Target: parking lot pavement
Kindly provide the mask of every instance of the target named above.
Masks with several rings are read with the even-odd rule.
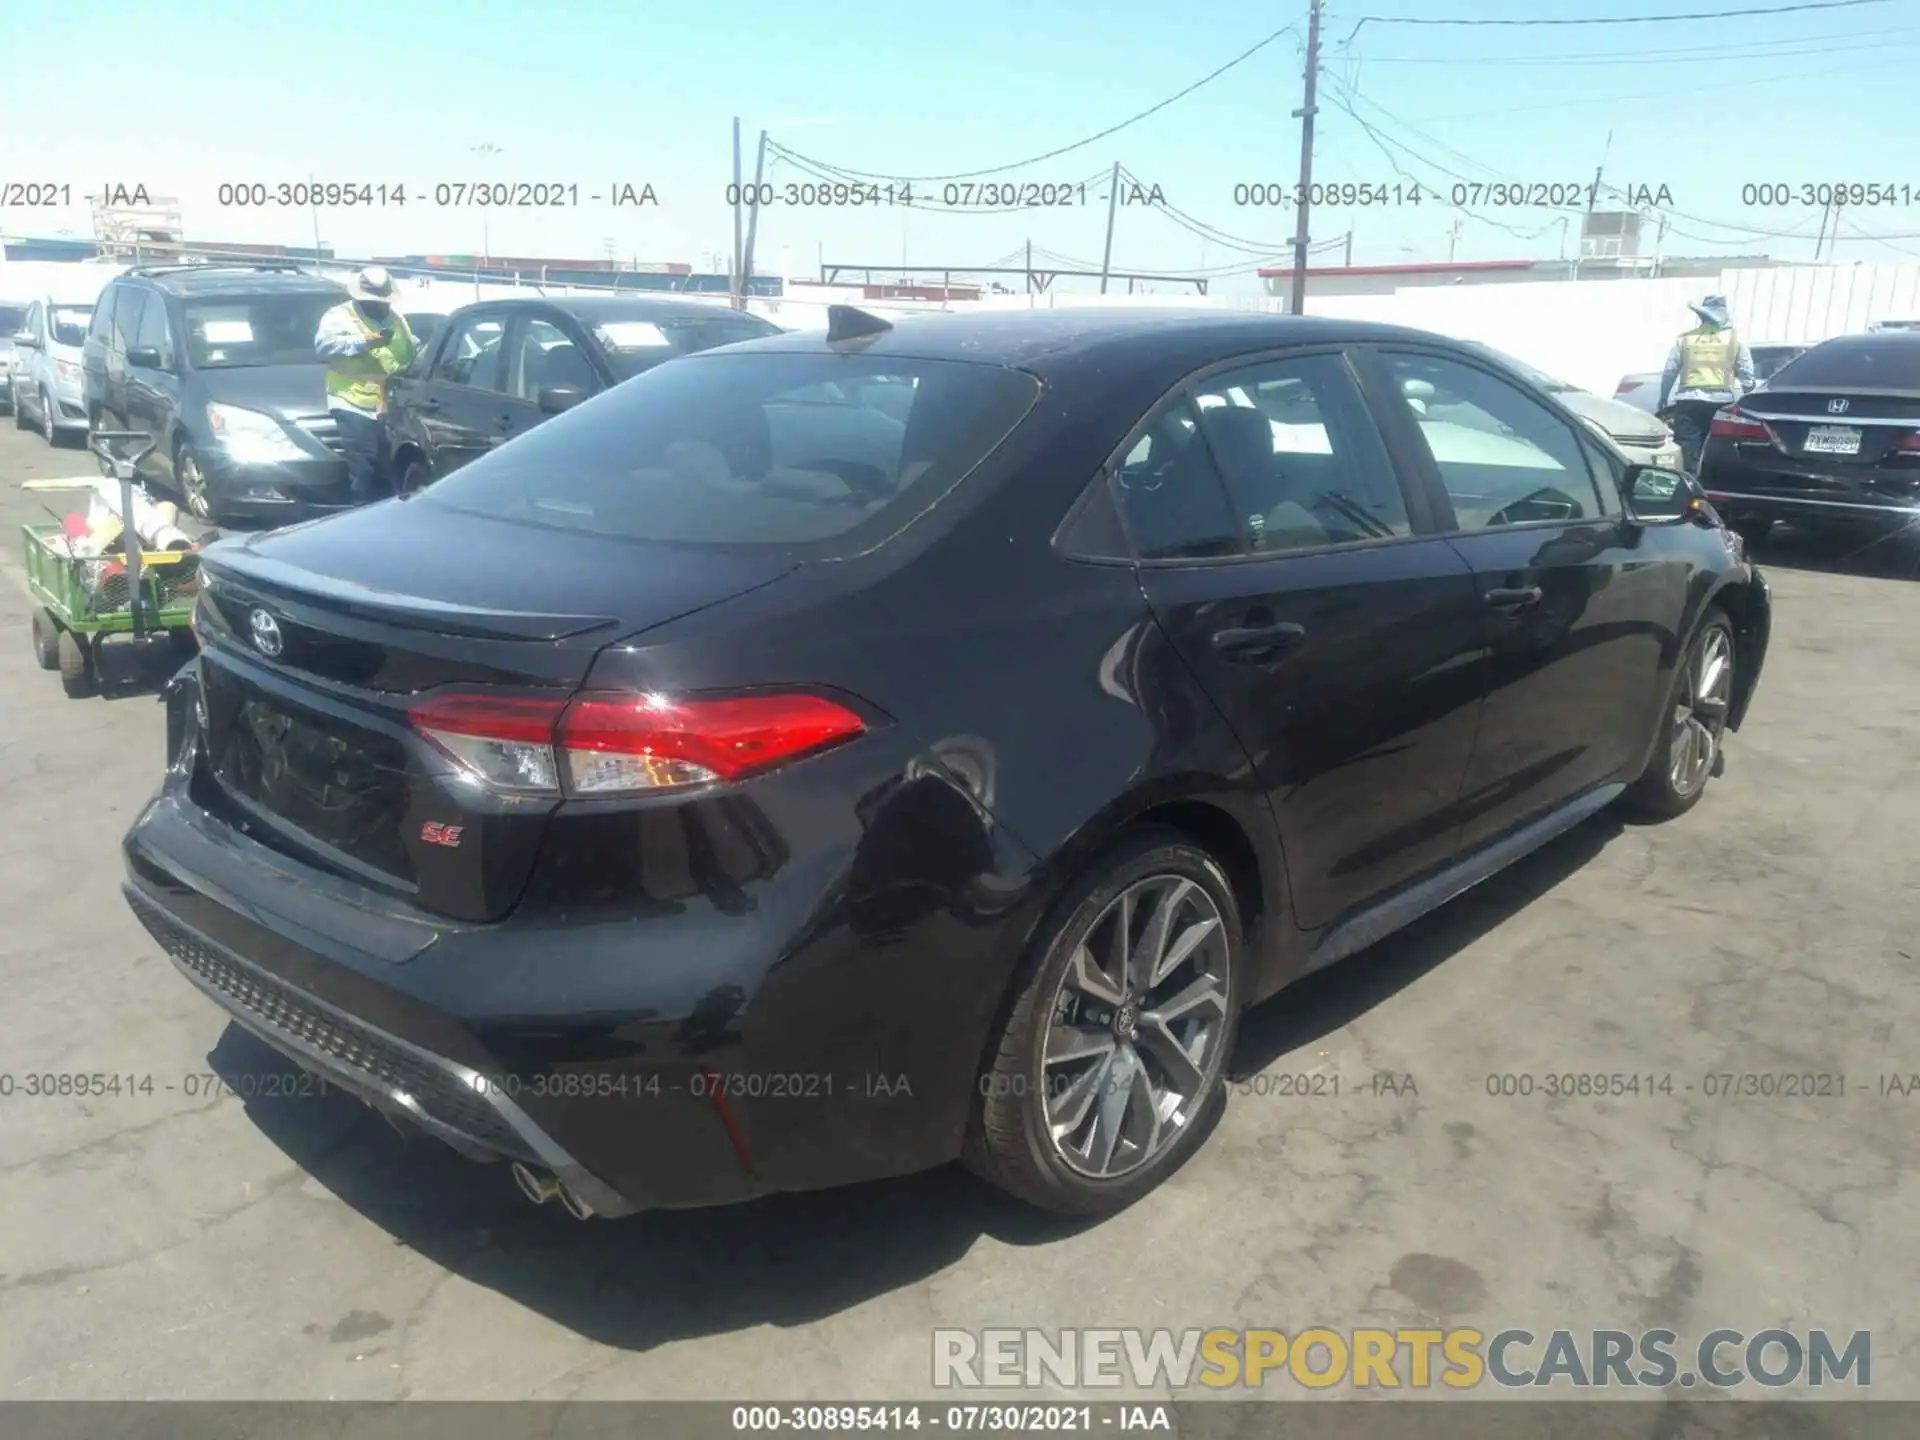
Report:
[[[0,1288],[0,1395],[9,1398],[926,1398],[935,1326],[1448,1326],[1754,1332],[1772,1326],[1873,1331],[1873,1395],[1920,1399],[1912,1297],[1920,1292],[1920,1097],[1881,1094],[1881,1076],[1920,1073],[1920,889],[1912,877],[1920,794],[1920,586],[1913,557],[1782,547],[1772,656],[1753,713],[1702,807],[1665,827],[1594,821],[1399,936],[1254,1012],[1238,1056],[1242,1079],[1210,1144],[1160,1192],[1103,1225],[1063,1225],[1002,1201],[958,1171],[738,1208],[581,1224],[521,1200],[505,1173],[399,1137],[364,1108],[336,1098],[222,1098],[207,1088],[283,1069],[178,978],[120,902],[116,842],[162,770],[162,716],[150,696],[69,702],[30,656],[15,522],[41,512],[20,478],[87,472],[89,457],[0,432],[0,817],[0,994]],[[1671,1076],[1672,1094],[1546,1100],[1545,1075]],[[1838,1097],[1708,1096],[1732,1076],[1845,1074]],[[29,1097],[25,1076],[65,1072],[152,1078],[151,1094]],[[1282,1095],[1296,1074],[1338,1079],[1339,1094]]]

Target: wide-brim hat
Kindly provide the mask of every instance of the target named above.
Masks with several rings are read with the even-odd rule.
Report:
[[[354,300],[390,304],[398,299],[397,285],[393,278],[384,268],[370,267],[357,273],[348,284],[349,293]]]

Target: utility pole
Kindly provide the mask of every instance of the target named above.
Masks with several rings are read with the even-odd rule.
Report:
[[[1025,252],[1025,281],[1027,294],[1031,297],[1033,292],[1032,244],[1030,238],[1026,241]]]
[[[1294,262],[1290,306],[1290,314],[1304,315],[1308,251],[1313,145],[1322,0],[1310,0],[1309,28],[1305,64],[1303,107],[1293,114],[1302,121],[1300,175],[1296,211],[1296,232],[1293,242]]]
[[[1597,166],[1594,180],[1590,189],[1585,215],[1591,216],[1595,210],[1603,176],[1605,163],[1610,153],[1612,131],[1609,130],[1603,149],[1602,161]],[[1584,219],[1580,246],[1576,249],[1573,261],[1572,279],[1578,279],[1581,256],[1586,237],[1586,225]]]
[[[743,240],[741,199],[742,175],[741,134],[740,119],[736,115],[732,121],[733,231],[733,252],[730,266],[729,289],[731,293],[733,308],[739,309],[739,269],[742,258]]]
[[[1351,269],[1352,263],[1353,230],[1349,229],[1344,238],[1343,267]]]
[[[753,261],[760,203],[760,189],[763,177],[767,135],[763,129],[759,136],[753,184],[753,200],[747,223],[746,238],[742,261],[741,295],[734,308],[745,310],[746,306],[746,294],[750,292],[753,272]]]
[[[1112,167],[1110,182],[1110,198],[1100,283],[1100,294],[1107,293],[1117,205],[1120,170],[1117,160]]]
[[[1813,257],[1816,261],[1820,259],[1823,245],[1825,240],[1829,215],[1832,203],[1831,199],[1823,204],[1822,213],[1817,233]]]
[[[1457,242],[1462,229],[1462,221],[1457,215],[1448,231],[1449,239],[1449,264],[1453,261],[1455,257]]]

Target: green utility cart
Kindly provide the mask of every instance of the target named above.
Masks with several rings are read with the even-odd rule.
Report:
[[[120,483],[123,552],[94,556],[74,554],[62,524],[36,521],[22,526],[27,580],[38,607],[32,617],[32,639],[40,666],[59,671],[67,696],[88,697],[123,670],[121,661],[135,662],[157,646],[190,651],[193,641],[189,623],[199,587],[199,557],[194,551],[143,551],[135,523],[134,466],[155,447],[151,436],[132,432],[95,432],[88,443]],[[71,489],[92,491],[94,483],[75,483]]]

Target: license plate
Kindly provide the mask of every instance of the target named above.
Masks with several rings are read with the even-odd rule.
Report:
[[[1861,448],[1862,431],[1859,427],[1841,426],[1815,426],[1810,429],[1804,446],[1805,452],[1844,455],[1857,454]]]

